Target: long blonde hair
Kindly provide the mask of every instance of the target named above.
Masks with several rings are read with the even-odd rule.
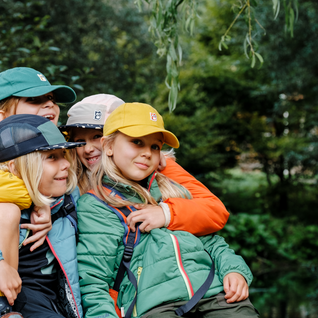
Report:
[[[55,200],[51,198],[40,193],[39,189],[39,185],[42,177],[43,171],[43,152],[36,151],[26,155],[13,159],[17,176],[23,180],[25,184],[31,198],[34,204],[40,207],[44,205],[49,205]],[[75,188],[77,184],[77,180],[75,172],[71,165],[68,170],[67,189],[66,193],[68,194],[72,192]],[[0,169],[5,171],[9,171],[9,167],[8,162],[0,164]],[[67,150],[66,155],[66,159],[71,162],[70,157]]]
[[[102,159],[92,173],[93,189],[97,196],[112,206],[121,207],[134,204],[135,203],[112,196],[111,196],[103,189],[103,179],[104,175],[116,183],[122,183],[131,186],[131,188],[135,193],[135,195],[140,197],[144,204],[158,205],[156,201],[151,195],[148,190],[143,187],[138,183],[125,178],[115,164],[112,157],[107,156],[105,150],[106,146],[110,146],[114,141],[119,132],[118,131],[111,134],[102,141]],[[184,198],[188,199],[192,197],[185,188],[162,174],[157,172],[155,177],[162,195],[162,199],[165,200],[169,198]]]

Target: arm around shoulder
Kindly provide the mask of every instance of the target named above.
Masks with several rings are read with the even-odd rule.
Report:
[[[168,229],[173,230],[181,230],[186,231],[198,236],[206,235],[221,230],[228,220],[229,214],[223,203],[200,182],[170,158],[168,158],[166,167],[161,173],[187,188],[192,195],[193,199],[189,200],[180,198],[169,198],[163,202],[169,205],[171,216],[171,220]]]

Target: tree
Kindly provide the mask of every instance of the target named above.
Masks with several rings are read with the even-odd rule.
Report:
[[[78,98],[101,92],[117,95],[126,101],[149,101],[158,82],[162,82],[164,78],[164,66],[161,66],[161,61],[157,62],[155,50],[151,42],[143,14],[138,14],[133,1],[94,1],[30,0],[25,2],[15,1],[0,1],[0,20],[1,36],[0,40],[1,58],[0,71],[16,66],[28,66],[42,71],[53,84],[67,84],[74,88],[78,94]],[[67,109],[62,110],[61,122],[65,122]]]

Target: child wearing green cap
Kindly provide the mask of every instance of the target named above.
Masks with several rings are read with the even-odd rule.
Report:
[[[45,117],[57,125],[60,110],[56,102],[65,103],[73,102],[76,98],[75,92],[69,87],[62,85],[51,85],[44,75],[40,72],[30,68],[22,67],[17,67],[0,73],[0,121],[14,114],[33,114]],[[11,251],[18,236],[14,236],[16,224],[19,224],[21,213],[19,211],[30,207],[32,201],[26,188],[23,181],[9,172],[0,170],[0,260],[6,255],[6,260],[0,263],[0,304],[3,299],[1,289],[4,289],[10,303],[12,304],[20,287],[7,287],[4,277],[10,277],[15,274],[16,282],[21,281],[16,272],[18,264],[18,258]],[[31,248],[33,250],[42,244],[48,231],[51,229],[51,222],[48,208],[44,207],[33,212],[31,220],[33,224],[22,224],[21,227],[28,228],[33,231],[33,235],[28,238],[23,244],[26,245],[32,242],[35,242]]]
[[[186,189],[157,171],[160,158],[160,151],[164,142],[172,147],[179,147],[179,142],[175,135],[165,129],[162,118],[158,112],[149,105],[138,103],[127,103],[120,106],[110,114],[105,123],[101,140],[102,144],[102,160],[91,176],[93,189],[78,200],[78,218],[79,240],[77,248],[80,283],[85,318],[102,317],[176,317],[186,315],[201,317],[259,317],[248,298],[248,286],[252,280],[252,274],[242,258],[234,254],[220,236],[205,235],[198,237],[184,231],[172,231],[162,227],[141,233],[138,226],[136,232],[132,232],[127,222],[127,216],[135,213],[135,204],[156,206],[163,200],[170,198],[190,199],[191,195]]]
[[[39,207],[50,204],[53,225],[42,245],[32,252],[30,245],[22,246],[23,241],[28,237],[30,230],[20,229],[20,237],[12,253],[18,253],[19,263],[18,272],[22,280],[22,289],[19,293],[14,305],[13,310],[21,312],[24,318],[45,317],[82,317],[81,300],[78,282],[78,276],[76,254],[76,244],[77,218],[75,206],[79,196],[76,175],[67,158],[67,149],[83,146],[85,143],[66,142],[63,136],[54,123],[43,117],[25,114],[12,115],[0,122],[0,169],[15,175],[23,180],[33,203]],[[31,209],[23,209],[21,213],[20,223],[30,223]],[[9,313],[7,317],[22,317],[17,313]],[[5,318],[10,308],[1,308]],[[14,283],[14,278],[6,277],[7,282],[11,278]]]

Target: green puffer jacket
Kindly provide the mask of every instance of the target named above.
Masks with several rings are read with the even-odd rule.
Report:
[[[210,297],[223,291],[223,277],[231,272],[237,272],[244,276],[249,285],[252,280],[252,274],[244,260],[230,249],[222,237],[215,235],[196,237],[187,232],[179,231],[172,231],[162,228],[153,230],[149,233],[142,234],[139,244],[135,247],[131,262],[130,269],[135,275],[138,285],[138,292],[136,305],[133,312],[133,317],[140,317],[155,306],[178,301],[189,300],[204,282],[208,276],[211,266],[211,259],[204,249],[211,255],[215,263],[215,276],[213,282],[204,298]],[[116,214],[93,196],[86,194],[78,200],[78,219],[79,241],[77,248],[78,256],[78,264],[83,307],[86,318],[118,317],[116,313],[113,301],[109,294],[109,289],[112,289],[123,254],[124,246],[123,242],[124,228]],[[117,302],[119,308],[123,307],[126,312],[135,295],[135,291],[126,274],[121,284]],[[128,186],[116,184],[116,189],[133,202],[141,202],[140,198]],[[161,195],[155,180],[151,186],[151,193],[159,202]],[[104,178],[105,183],[114,186],[110,180]]]

